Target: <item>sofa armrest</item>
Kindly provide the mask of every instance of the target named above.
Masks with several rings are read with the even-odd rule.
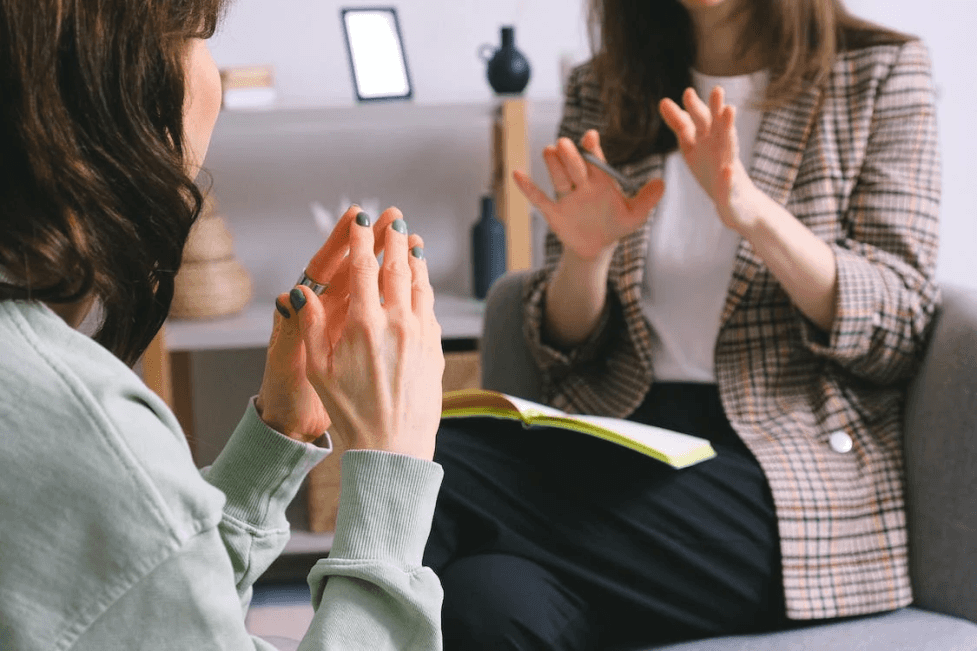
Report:
[[[911,387],[907,404],[905,441],[911,572],[917,606],[977,622],[977,291],[944,286],[944,303],[938,315],[924,362]],[[482,344],[482,387],[540,402],[541,376],[523,333],[523,281],[529,272],[510,272],[495,282],[487,298]]]
[[[524,317],[523,284],[530,271],[508,272],[493,284],[487,297],[483,333],[481,340],[482,387],[537,402],[541,401],[541,373],[529,349],[523,329]]]
[[[977,621],[977,290],[943,286],[944,299],[923,364],[911,388],[907,404],[905,437],[907,492],[910,544],[910,564],[916,603],[920,607]]]

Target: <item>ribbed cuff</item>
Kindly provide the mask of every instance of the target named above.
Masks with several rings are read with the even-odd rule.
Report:
[[[212,466],[204,472],[205,479],[223,491],[227,497],[224,513],[260,528],[288,526],[284,514],[286,506],[291,502],[308,472],[332,452],[331,440],[327,440],[324,447],[303,443],[289,438],[270,428],[259,418],[252,397],[240,422],[226,445]]]
[[[419,567],[430,532],[435,506],[444,471],[439,464],[404,455],[369,450],[350,450],[342,458],[341,493],[335,536],[329,558],[382,560],[404,568]]]

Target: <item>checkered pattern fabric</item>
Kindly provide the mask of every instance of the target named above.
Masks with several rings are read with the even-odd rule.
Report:
[[[881,45],[840,54],[829,79],[820,88],[810,87],[790,105],[764,113],[749,172],[755,184],[831,245],[837,259],[838,301],[832,332],[822,332],[800,312],[746,240],[740,244],[715,349],[715,372],[726,414],[765,471],[775,499],[780,527],[787,615],[796,619],[843,617],[892,609],[911,603],[903,487],[902,417],[906,387],[921,357],[940,294],[933,278],[937,250],[940,174],[930,62],[926,48],[916,41],[901,45]],[[545,291],[560,254],[560,243],[549,233],[546,265],[527,280],[525,333],[544,376],[544,395],[551,404],[569,411],[625,417],[639,405],[654,380],[650,349],[654,334],[643,316],[640,303],[648,230],[642,229],[620,241],[613,259],[608,304],[597,331],[577,349],[562,352],[547,345],[541,336]],[[587,129],[604,126],[599,89],[590,66],[576,68],[569,83],[560,134],[577,141]],[[630,177],[641,180],[661,175],[664,157],[656,155],[621,169]],[[830,446],[831,434],[841,431],[851,437],[854,449],[842,454]]]

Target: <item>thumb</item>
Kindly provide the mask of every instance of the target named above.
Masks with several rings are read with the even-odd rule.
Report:
[[[327,333],[327,321],[324,308],[320,299],[310,288],[300,285],[292,289],[287,295],[286,303],[291,314],[290,323],[283,330],[282,338],[287,338],[290,330],[296,349],[304,343],[305,358],[308,372],[310,366],[316,371],[320,370],[320,361],[329,359],[329,347]]]
[[[662,179],[653,179],[642,187],[636,195],[627,201],[628,208],[632,213],[635,218],[646,219],[661,199],[663,195],[665,187]]]
[[[294,308],[290,301],[290,293],[283,293],[277,296],[275,303],[276,311],[274,317],[273,330],[268,347],[268,358],[276,370],[285,370],[301,362],[303,356],[302,339]]]

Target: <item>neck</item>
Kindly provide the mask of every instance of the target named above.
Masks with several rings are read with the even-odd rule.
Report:
[[[76,329],[80,326],[91,309],[93,304],[93,298],[91,296],[76,302],[68,304],[52,303],[45,303],[52,311],[59,316],[71,327]]]
[[[696,36],[696,54],[695,69],[702,73],[713,76],[731,76],[752,73],[761,69],[765,66],[756,43],[748,47],[746,52],[741,52],[741,40],[745,30],[750,29],[747,12],[741,11],[741,3],[730,0],[713,6],[697,6],[689,9]]]

